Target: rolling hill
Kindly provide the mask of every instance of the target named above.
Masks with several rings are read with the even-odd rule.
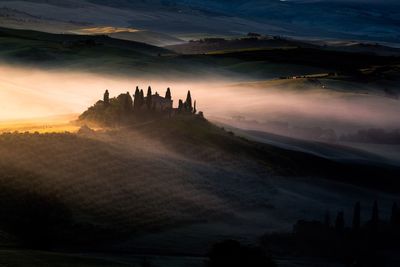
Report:
[[[92,36],[88,35],[58,34],[51,34],[42,32],[25,30],[14,30],[5,28],[1,28],[0,32],[2,39],[2,55],[6,58],[19,58],[28,60],[37,60],[40,62],[53,60],[72,59],[90,57],[97,55],[101,52],[108,52],[109,56],[113,56],[117,57],[125,54],[129,55],[133,58],[138,57],[139,59],[144,57],[155,56],[162,53],[171,53],[170,51],[143,43],[129,41],[125,41],[111,38],[105,35],[98,35]],[[14,50],[7,50],[12,46]],[[29,55],[33,56],[30,59]]]
[[[41,17],[49,21],[76,21],[97,26],[130,27],[151,31],[159,32],[177,37],[185,37],[196,34],[202,36],[209,34],[228,36],[243,34],[252,31],[268,34],[308,38],[375,41],[399,44],[399,4],[395,1],[345,1],[279,1],[275,0],[263,1],[258,0],[246,1],[239,0],[235,1],[220,0],[216,1],[157,0],[135,1],[124,0],[114,1],[79,1],[75,0],[61,1],[52,0],[50,1],[1,1],[3,6],[27,13],[36,17]],[[31,29],[28,24],[26,29]]]
[[[399,58],[393,55],[389,56],[358,51],[354,52],[336,50],[298,41],[282,39],[254,40],[250,39],[234,40],[212,39],[202,43],[201,41],[162,48],[134,41],[115,39],[105,35],[54,34],[34,31],[0,28],[0,57],[4,63],[20,66],[35,66],[47,69],[51,68],[79,70],[93,72],[115,74],[122,76],[148,76],[170,78],[176,77],[194,79],[198,79],[199,75],[204,76],[227,77],[239,80],[244,79],[259,79],[296,76],[317,73],[326,73],[343,72],[356,78],[361,69],[378,66],[386,66],[390,69],[396,70],[395,66],[399,64]]]
[[[0,210],[2,231],[10,234],[14,243],[29,247],[32,242],[36,246],[90,250],[146,251],[145,248],[166,253],[203,253],[208,243],[218,239],[223,235],[252,240],[266,231],[287,229],[300,216],[308,217],[323,206],[335,208],[352,209],[346,205],[356,199],[367,201],[378,196],[383,203],[389,203],[393,196],[389,192],[398,192],[397,168],[388,166],[370,166],[362,164],[337,162],[302,153],[250,141],[235,136],[202,119],[181,117],[130,126],[124,129],[76,134],[51,134],[7,133],[0,136],[1,171],[0,175],[1,197],[2,204]],[[381,179],[378,187],[375,178]],[[233,230],[242,228],[245,232]],[[171,245],[172,240],[180,240]]]
[[[396,1],[360,0],[203,0],[0,0],[0,116],[4,121],[0,122],[0,266],[14,267],[35,266],[138,266],[211,267],[219,258],[237,263],[247,260],[277,262],[279,267],[324,266],[359,265],[377,259],[389,262],[400,262],[395,252],[400,246],[400,210],[397,205],[400,191],[400,131],[399,127],[400,67],[400,6]],[[79,116],[75,114],[92,103],[96,103]],[[121,88],[126,94],[114,95]],[[105,89],[103,100],[96,100]],[[309,249],[317,254],[306,254]]]

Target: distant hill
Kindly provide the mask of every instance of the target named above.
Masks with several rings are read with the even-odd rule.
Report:
[[[250,38],[242,40],[208,39],[207,41],[197,41],[186,44],[168,47],[168,49],[133,41],[115,39],[105,35],[91,35],[53,34],[34,31],[0,28],[0,57],[4,63],[25,66],[35,66],[45,68],[70,69],[125,76],[130,75],[151,76],[187,79],[197,79],[201,76],[228,77],[232,79],[254,78],[259,79],[297,76],[317,73],[345,72],[352,75],[359,73],[361,68],[369,68],[373,66],[386,66],[390,68],[399,63],[399,57],[374,55],[363,52],[336,51],[320,46],[292,40],[280,39],[255,40]],[[188,55],[178,54],[181,53],[196,53]]]
[[[167,46],[167,48],[178,53],[187,54],[199,54],[220,53],[263,50],[304,48],[311,48],[329,51],[340,51],[352,53],[360,53],[384,56],[400,56],[400,49],[377,44],[343,41],[308,41],[286,38],[279,36],[265,36],[254,33],[250,33],[246,36],[235,38],[206,38],[198,40],[192,40],[186,43]]]
[[[130,27],[172,35],[176,37],[198,34],[204,36],[208,34],[227,36],[242,34],[251,31],[257,31],[264,34],[281,35],[314,39],[323,39],[328,38],[345,40],[389,42],[395,44],[399,44],[399,4],[395,1],[286,1],[270,0],[266,1],[258,0],[245,1],[241,0],[232,1],[220,0],[193,1],[179,0],[148,0],[144,1],[124,0],[113,1],[105,0],[88,0],[84,1],[72,0],[65,1],[52,0],[48,1],[1,1],[3,6],[21,11],[37,17],[67,22],[72,20],[99,26]]]
[[[35,65],[47,68],[60,68],[89,69],[89,71],[102,72],[106,71],[117,72],[124,74],[136,68],[136,71],[147,71],[139,67],[144,64],[159,61],[157,58],[163,55],[172,56],[174,52],[158,47],[139,42],[117,39],[104,35],[53,34],[35,31],[0,28],[0,58],[6,63],[27,66]],[[148,67],[148,73],[151,69],[155,74],[161,70],[155,65]]]
[[[148,31],[138,31],[136,32],[123,32],[113,33],[109,35],[110,37],[118,39],[133,41],[140,42],[163,47],[169,45],[173,45],[177,44],[184,43],[184,41],[180,39],[166,34]]]
[[[173,45],[176,44],[183,43],[184,41],[176,37],[163,33],[136,29],[132,32],[131,28],[97,25],[77,20],[71,20],[65,21],[57,19],[51,19],[41,16],[34,16],[26,12],[19,11],[15,9],[3,7],[0,7],[0,24],[4,28],[32,30],[58,34],[63,34],[74,33],[72,34],[95,35],[103,34],[113,38],[118,39],[133,41],[159,46]]]
[[[193,40],[187,43],[167,46],[167,48],[178,53],[187,54],[204,54],[215,53],[249,51],[254,50],[277,49],[292,49],[300,47],[314,48],[318,48],[318,46],[312,44],[299,41],[283,39],[279,37],[265,36],[261,37],[247,37],[227,39],[221,38],[207,38],[199,40]]]
[[[24,40],[32,42],[33,47],[42,44],[54,44],[48,48],[60,53],[64,52],[61,48],[84,48],[89,47],[104,46],[112,51],[112,49],[116,49],[125,50],[134,53],[152,56],[156,56],[159,53],[166,53],[170,51],[143,43],[131,41],[127,41],[111,38],[105,35],[87,35],[65,34],[52,34],[43,32],[26,30],[17,30],[5,28],[0,28],[0,35],[3,39],[7,37],[11,38]]]

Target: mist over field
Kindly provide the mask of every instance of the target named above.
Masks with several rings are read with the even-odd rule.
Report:
[[[378,94],[366,94],[361,91],[350,91],[345,88],[322,88],[311,83],[302,85],[301,89],[293,82],[282,83],[281,81],[240,83],[222,78],[211,78],[204,82],[181,80],[167,81],[156,78],[143,79],[109,75],[86,74],[81,72],[31,69],[27,69],[2,65],[0,69],[2,76],[0,80],[1,89],[0,93],[1,105],[4,110],[0,115],[1,120],[27,119],[79,113],[102,97],[103,92],[108,89],[111,95],[115,96],[129,91],[132,96],[136,85],[145,89],[150,85],[154,90],[163,96],[167,87],[171,87],[175,107],[179,99],[184,99],[187,90],[191,90],[199,108],[212,118],[240,122],[253,122],[252,128],[268,130],[268,123],[288,123],[295,126],[332,128],[340,133],[365,128],[382,128],[390,130],[398,128],[400,124],[399,114],[400,110],[399,100]]]

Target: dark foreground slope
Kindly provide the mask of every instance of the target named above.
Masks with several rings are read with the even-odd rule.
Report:
[[[302,153],[284,150],[238,138],[202,119],[189,116],[177,116],[172,118],[153,121],[106,132],[90,132],[78,134],[6,134],[0,135],[0,170],[1,204],[0,208],[2,243],[44,248],[69,248],[91,250],[102,249],[124,251],[134,251],[139,248],[146,248],[152,251],[203,253],[211,241],[219,240],[221,235],[252,239],[267,231],[288,229],[297,218],[317,216],[323,207],[347,209],[357,198],[368,202],[377,197],[386,204],[394,198],[384,191],[398,191],[397,169],[380,166],[344,165]],[[358,187],[337,182],[351,182]]]

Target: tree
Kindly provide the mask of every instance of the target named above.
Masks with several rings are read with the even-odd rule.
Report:
[[[376,200],[374,202],[372,213],[370,224],[371,224],[371,230],[376,231],[378,230],[379,219],[379,215],[378,204]]]
[[[134,110],[139,110],[141,106],[141,97],[140,92],[138,86],[137,86],[135,91],[134,98]]]
[[[105,105],[109,105],[109,94],[108,90],[106,90],[103,97],[103,101]]]
[[[192,100],[190,90],[188,90],[187,97],[185,103],[185,107],[186,111],[192,112],[193,109],[192,104]]]
[[[129,93],[128,91],[125,96],[124,105],[124,111],[127,112],[127,113],[132,111],[132,107],[133,103],[132,98]]]
[[[198,113],[197,112],[196,105],[196,101],[194,101],[193,115],[194,114]]]
[[[343,231],[344,229],[345,224],[344,217],[344,212],[342,211],[340,212],[338,212],[336,219],[335,225],[335,229],[338,231]]]
[[[329,210],[327,210],[324,217],[324,225],[328,228],[330,228],[331,224],[331,218]]]
[[[140,91],[140,107],[143,106],[145,101],[144,100],[144,92],[142,88]]]
[[[359,231],[360,227],[361,219],[360,220],[360,215],[361,211],[360,202],[356,202],[355,206],[354,207],[353,220],[352,225],[353,231]]]
[[[391,218],[390,220],[392,225],[395,226],[400,226],[400,211],[396,202],[394,202],[392,206]]]
[[[179,98],[178,111],[181,112],[183,108],[183,101],[180,99]]]
[[[146,102],[147,108],[149,111],[152,107],[152,91],[150,85],[148,88]]]
[[[165,96],[166,99],[171,100],[172,99],[170,89],[168,86]]]

